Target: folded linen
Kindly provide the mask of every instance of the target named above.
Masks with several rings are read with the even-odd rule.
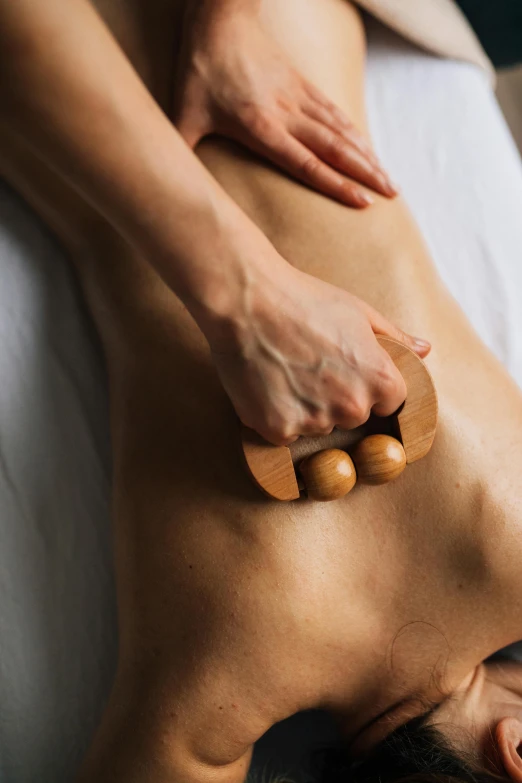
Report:
[[[462,11],[453,0],[356,0],[357,4],[385,24],[417,45],[440,56],[470,62],[486,70],[494,82],[494,69],[471,26]]]

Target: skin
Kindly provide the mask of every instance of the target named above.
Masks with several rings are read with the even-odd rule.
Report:
[[[109,4],[100,9],[126,39],[122,51],[88,0],[50,0],[43,5],[39,0],[0,0],[0,129],[13,144],[23,143],[72,186],[72,190],[99,212],[156,271],[183,302],[208,340],[219,376],[243,422],[274,443],[289,443],[302,434],[328,433],[335,425],[350,428],[366,420],[372,408],[383,415],[396,410],[405,398],[404,381],[374,335],[383,332],[403,340],[424,357],[430,346],[407,336],[362,301],[331,286],[321,285],[289,264],[201,165],[169,119],[182,20],[187,24],[183,83],[187,89],[176,101],[183,128],[193,144],[202,133],[219,129],[256,147],[303,180],[351,205],[366,206],[356,194],[363,192],[345,174],[357,177],[389,196],[393,195],[372,155],[361,153],[357,134],[339,111],[334,118],[330,101],[292,66],[290,60],[264,30],[254,3],[220,0],[183,6],[156,0],[149,14],[151,25],[142,26],[143,7],[134,0],[121,11]],[[196,132],[186,119],[200,116],[204,124]],[[274,316],[274,302],[284,300],[285,310]],[[78,238],[74,230],[65,229],[71,242]],[[140,67],[135,72],[125,53]]]
[[[259,23],[260,0],[201,0],[186,7],[182,50],[180,54],[173,117],[177,128],[192,148],[206,135],[216,133],[234,139],[287,171],[297,179],[352,207],[364,207],[373,202],[373,197],[356,183],[365,184],[383,195],[393,197],[397,193],[388,176],[379,164],[371,148],[344,112],[309,80],[303,78],[286,53]],[[357,182],[349,183],[339,172],[347,174]]]
[[[489,662],[478,667],[433,714],[429,721],[442,733],[455,749],[493,773],[505,775],[518,782],[522,779],[522,759],[518,751],[522,743],[522,665],[513,661]]]
[[[269,502],[250,484],[238,456],[238,422],[212,362],[209,346],[185,307],[139,252],[11,134],[3,137],[1,170],[49,224],[70,251],[104,347],[110,381],[113,455],[113,514],[120,639],[119,665],[109,704],[77,783],[216,783],[238,783],[245,778],[254,742],[274,723],[298,711],[316,706],[333,712],[355,752],[364,753],[391,730],[432,704],[455,707],[457,716],[484,714],[481,725],[493,725],[503,765],[515,760],[517,742],[512,713],[504,715],[499,690],[476,687],[485,657],[522,636],[521,505],[520,483],[522,404],[520,391],[480,341],[439,279],[404,201],[379,199],[372,209],[357,213],[302,187],[230,143],[209,139],[197,149],[203,163],[296,270],[365,300],[411,332],[427,334],[435,347],[428,361],[440,399],[440,422],[434,447],[426,458],[408,468],[397,482],[378,488],[358,486],[345,498],[330,504]],[[303,73],[340,105],[367,135],[363,101],[364,33],[358,14],[345,0],[266,1],[263,7],[265,27]],[[138,67],[167,78],[153,40],[167,28],[170,10],[147,20],[150,4],[136,12],[104,0],[101,9]],[[521,691],[511,687],[513,701],[522,705]],[[149,46],[136,33],[147,28]]]

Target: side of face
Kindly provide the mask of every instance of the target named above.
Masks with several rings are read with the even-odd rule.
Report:
[[[457,751],[461,751],[491,772],[506,775],[518,783],[522,783],[522,663],[510,661],[483,664],[467,677],[451,696],[442,703],[432,714],[429,721],[449,742]]]

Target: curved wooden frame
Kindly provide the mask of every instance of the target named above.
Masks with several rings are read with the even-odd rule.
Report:
[[[407,399],[397,414],[386,418],[372,416],[367,424],[352,431],[335,430],[329,436],[318,438],[301,438],[289,447],[272,445],[259,436],[256,432],[242,425],[242,448],[248,470],[255,484],[272,499],[287,501],[299,499],[301,487],[294,466],[305,456],[327,448],[340,448],[347,451],[368,434],[377,432],[392,433],[402,442],[408,464],[420,459],[428,453],[433,443],[437,426],[438,406],[436,391],[430,373],[422,360],[408,347],[388,337],[378,336],[378,341],[389,354],[404,378],[407,388]]]

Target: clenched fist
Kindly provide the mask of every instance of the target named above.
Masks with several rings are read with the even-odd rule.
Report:
[[[224,386],[242,422],[275,445],[288,445],[302,435],[311,436],[329,434],[333,428],[351,429],[364,423],[372,412],[386,417],[396,411],[405,399],[406,391],[404,380],[386,351],[377,343],[376,334],[387,335],[406,344],[423,358],[430,350],[429,343],[405,334],[360,299],[339,288],[284,264],[279,266],[276,274],[252,276],[245,289],[242,307],[235,312],[233,328],[225,339],[220,339],[219,330],[208,336],[214,362]]]

